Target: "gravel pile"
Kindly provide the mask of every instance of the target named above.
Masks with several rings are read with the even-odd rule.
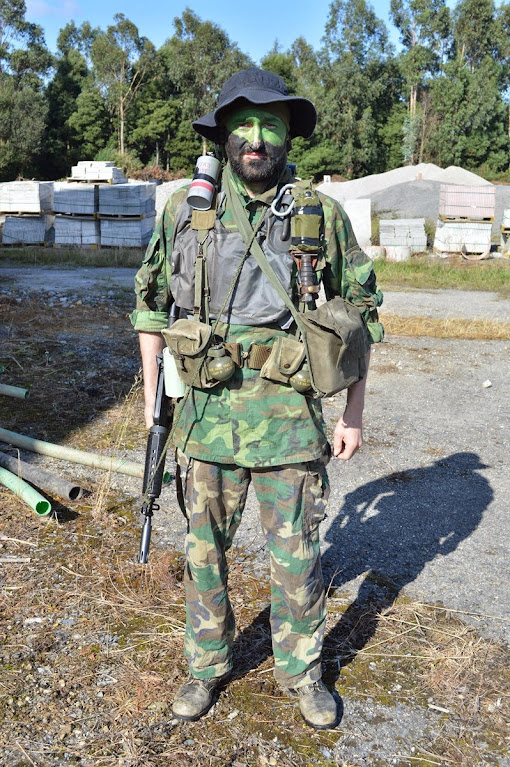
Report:
[[[172,193],[181,187],[191,182],[191,179],[179,179],[161,184],[156,187],[156,217],[159,218],[165,206],[167,201]]]
[[[377,193],[398,185],[416,181],[431,181],[440,184],[477,185],[490,185],[488,181],[473,173],[456,166],[452,166],[443,169],[431,163],[422,163],[417,165],[398,168],[384,173],[372,175],[346,182],[335,182],[327,184],[319,184],[318,189],[342,202],[348,199],[355,199],[361,197],[372,197]]]

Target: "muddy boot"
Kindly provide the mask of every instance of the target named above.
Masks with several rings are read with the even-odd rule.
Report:
[[[186,683],[181,686],[177,692],[171,710],[175,718],[186,721],[195,721],[207,713],[213,704],[215,699],[214,693],[223,680],[220,678],[204,679],[204,680],[190,676]]]
[[[332,728],[338,723],[338,717],[337,704],[333,696],[321,680],[320,681],[296,689],[301,714],[305,722],[312,727],[319,730]]]

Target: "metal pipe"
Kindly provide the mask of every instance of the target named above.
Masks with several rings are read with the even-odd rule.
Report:
[[[30,390],[19,387],[5,384],[0,384],[0,395],[8,396],[20,399],[26,399]]]
[[[68,482],[57,475],[53,474],[13,456],[0,452],[0,466],[33,484],[45,490],[50,493],[69,500],[76,500],[82,497],[84,493],[84,489],[78,485]]]
[[[51,503],[22,479],[4,468],[0,468],[0,483],[9,489],[28,504],[39,516],[48,516],[51,512]]]
[[[105,470],[142,478],[144,474],[144,465],[123,459],[103,456],[69,447],[43,441],[0,428],[0,441],[40,454]]]

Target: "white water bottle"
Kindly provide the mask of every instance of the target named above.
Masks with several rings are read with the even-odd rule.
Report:
[[[163,348],[163,359],[165,394],[170,398],[179,398],[183,397],[186,389],[186,386],[179,376],[175,360],[168,347]]]

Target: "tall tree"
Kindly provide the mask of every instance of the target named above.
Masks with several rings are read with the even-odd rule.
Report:
[[[213,109],[218,94],[225,80],[237,71],[249,66],[252,62],[238,47],[219,26],[210,21],[202,21],[189,7],[181,15],[173,20],[175,34],[161,47],[160,52],[164,60],[170,89],[180,106],[182,120],[190,121]]]
[[[0,107],[2,111],[2,119],[0,123],[0,179],[7,180],[19,174],[34,172],[36,157],[41,145],[47,106],[43,93],[44,78],[52,65],[52,57],[46,47],[41,27],[25,21],[26,7],[23,0],[0,0]]]
[[[422,117],[418,105],[420,90],[424,88],[427,77],[436,75],[440,70],[446,52],[448,48],[451,23],[449,10],[444,0],[391,0],[390,13],[393,22],[400,32],[400,37],[404,49],[399,58],[399,65],[406,84],[408,104],[408,115],[404,125],[404,158],[413,165],[420,156],[419,136],[423,134]]]
[[[57,41],[57,51],[54,76],[47,86],[46,93],[48,104],[48,116],[44,140],[45,158],[42,173],[45,178],[59,178],[68,174],[71,166],[82,158],[82,143],[71,126],[69,121],[72,115],[77,109],[77,101],[90,76],[90,51],[93,41],[101,30],[92,28],[87,21],[78,28],[74,22],[70,22],[60,31]]]
[[[393,79],[392,68],[393,52],[385,25],[376,15],[372,7],[364,0],[334,0],[331,4],[321,58],[320,76],[322,89],[320,135],[328,138],[336,149],[341,173],[348,177],[360,176],[381,169],[382,160],[378,135],[392,101]]]
[[[96,81],[113,116],[118,122],[118,143],[120,152],[124,153],[126,148],[125,137],[125,129],[127,114],[138,92],[150,76],[155,56],[155,47],[146,37],[140,36],[137,27],[122,14],[118,13],[114,17],[115,24],[108,27],[106,32],[97,36],[92,45],[91,54]]]

